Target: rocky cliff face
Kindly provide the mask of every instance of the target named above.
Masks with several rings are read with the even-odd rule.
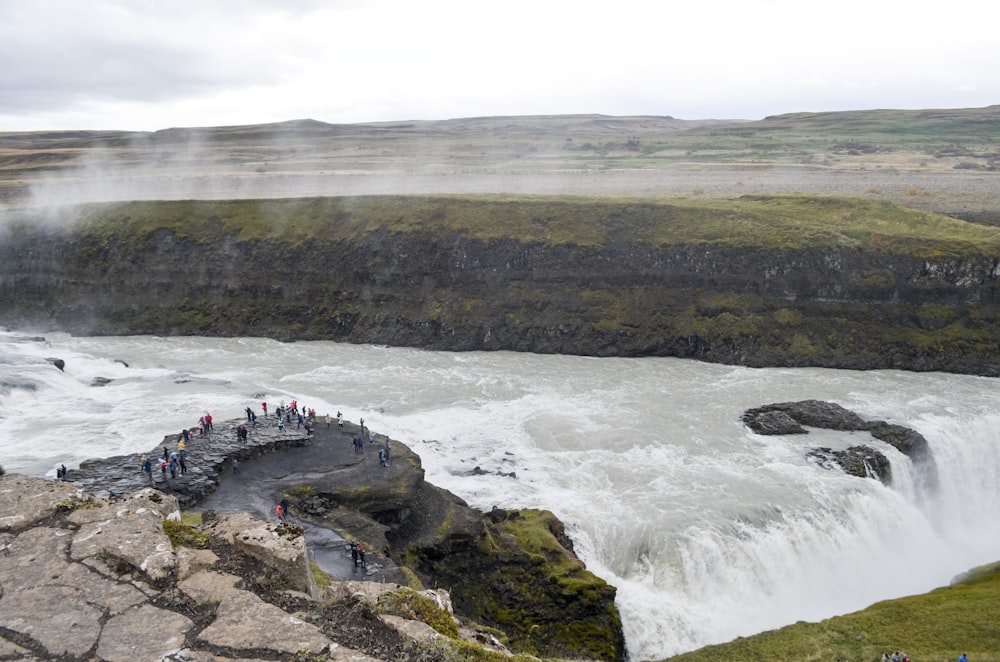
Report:
[[[272,239],[250,239],[228,231],[206,211],[198,236],[165,227],[141,236],[82,228],[56,234],[21,230],[0,242],[0,323],[99,334],[265,335],[285,339],[322,339],[451,350],[506,350],[610,356],[675,356],[735,364],[937,370],[1000,376],[1000,293],[996,277],[998,258],[942,252],[938,258],[918,258],[903,251],[850,248],[748,249],[712,243],[655,245],[638,241],[636,231],[613,232],[601,245],[475,237],[466,232],[438,228],[404,233],[385,230],[297,239],[292,231]]]

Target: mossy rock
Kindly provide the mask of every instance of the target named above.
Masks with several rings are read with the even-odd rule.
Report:
[[[614,604],[616,589],[586,570],[585,564],[559,541],[566,536],[558,519],[549,511],[525,510],[498,523],[483,514],[484,537],[462,548],[452,547],[450,553],[442,555],[439,548],[408,547],[406,558],[418,571],[449,590],[456,610],[479,622],[506,632],[511,650],[540,656],[610,660],[622,660],[626,656],[620,616]]]

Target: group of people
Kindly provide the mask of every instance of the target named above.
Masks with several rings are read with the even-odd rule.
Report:
[[[366,442],[366,436],[368,445],[372,443],[371,435],[363,430],[361,435],[353,438],[353,447],[355,453],[363,453]],[[378,454],[380,465],[388,468],[390,460],[390,438],[386,435],[384,446],[379,448]]]
[[[353,541],[350,544],[350,552],[352,557],[353,565],[356,567],[367,568],[367,566],[364,547]]]
[[[286,498],[284,498],[275,506],[275,512],[276,516],[279,521],[285,521],[289,514],[290,501]]]
[[[275,411],[275,416],[277,420],[277,426],[280,432],[284,432],[286,425],[291,425],[294,416],[296,424],[296,429],[305,429],[307,435],[312,435],[316,422],[316,413],[314,409],[303,407],[297,401],[293,400],[286,406],[283,400]],[[248,422],[256,426],[256,413],[248,406],[245,410]],[[265,400],[261,405],[265,418],[268,418],[268,404]],[[331,419],[327,414],[326,419],[329,427]],[[340,412],[338,412],[338,423],[342,426],[340,420]]]
[[[896,651],[891,655],[886,652],[883,653],[882,658],[882,662],[909,662],[909,657],[904,653]],[[969,662],[966,653],[962,653],[957,662]]]

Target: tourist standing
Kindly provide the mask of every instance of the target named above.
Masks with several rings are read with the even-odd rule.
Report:
[[[238,461],[236,457],[232,457],[230,461],[231,467],[232,467],[232,471],[234,475],[239,474],[240,472]]]

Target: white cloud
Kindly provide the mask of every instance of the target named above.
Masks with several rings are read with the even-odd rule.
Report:
[[[681,117],[757,117],[784,112],[875,107],[964,107],[998,103],[1000,72],[989,21],[973,19],[991,10],[989,0],[957,0],[935,11],[911,3],[873,0],[821,5],[790,0],[719,0],[715,2],[519,0],[490,4],[440,0],[309,1],[221,0],[125,1],[36,0],[32,3],[0,2],[0,59],[18,64],[0,68],[0,131],[51,128],[157,129],[168,126],[236,124],[308,117],[333,122],[444,118],[475,115],[568,113],[665,114]]]

